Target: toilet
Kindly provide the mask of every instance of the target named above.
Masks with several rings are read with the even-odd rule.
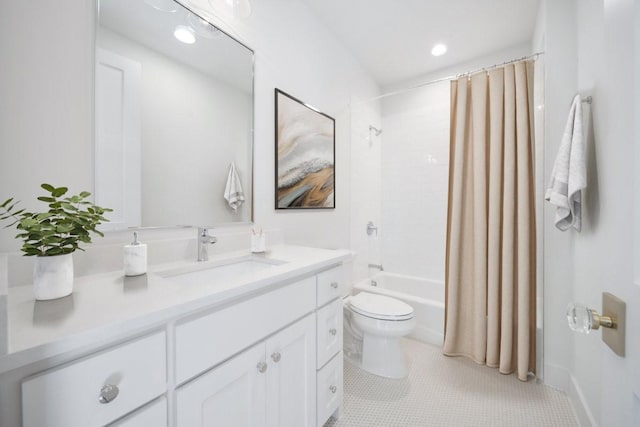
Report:
[[[407,335],[413,331],[416,325],[413,308],[408,304],[393,298],[367,292],[361,292],[356,295],[344,297],[344,343],[345,359],[368,372],[387,378],[405,378],[408,372],[404,352],[401,345],[400,338]]]

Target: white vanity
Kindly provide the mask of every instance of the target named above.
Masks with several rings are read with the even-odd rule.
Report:
[[[120,426],[321,426],[334,414],[339,415],[342,404],[342,297],[346,276],[342,263],[350,259],[350,252],[287,246],[274,247],[265,258],[238,252],[216,257],[205,263],[186,262],[157,266],[145,276],[123,279],[121,271],[78,278],[73,295],[64,299],[45,302],[33,302],[29,287],[10,288],[8,299],[8,354],[0,356],[0,389],[5,403],[0,403],[0,425],[45,426],[91,426],[110,424]]]

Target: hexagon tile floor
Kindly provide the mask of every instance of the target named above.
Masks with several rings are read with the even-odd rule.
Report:
[[[440,348],[405,338],[403,342],[408,356],[409,368],[409,377],[401,380],[385,379],[363,371],[346,362],[344,375],[345,389],[343,414],[338,421],[329,420],[324,427],[421,427],[434,426],[541,427],[561,427],[578,426],[574,413],[566,395],[559,391],[531,381],[525,383],[518,380],[515,375],[502,375],[495,369],[488,368],[463,357],[445,357]]]

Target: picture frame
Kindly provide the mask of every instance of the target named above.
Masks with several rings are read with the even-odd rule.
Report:
[[[277,88],[274,93],[275,104],[275,210],[302,209],[335,209],[335,119],[298,99]]]

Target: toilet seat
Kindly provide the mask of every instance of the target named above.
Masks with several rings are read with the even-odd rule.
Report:
[[[357,313],[367,317],[382,320],[399,321],[412,319],[414,312],[413,307],[397,299],[381,295],[365,292],[361,292],[350,298],[348,302],[350,309]]]

